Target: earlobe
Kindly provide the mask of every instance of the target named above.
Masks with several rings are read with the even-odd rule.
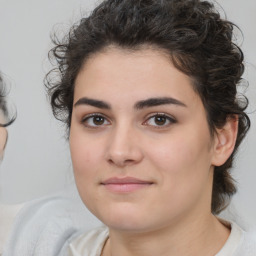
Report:
[[[220,129],[216,129],[214,148],[214,153],[212,161],[212,165],[217,166],[223,165],[232,153],[234,149],[236,141],[238,129],[238,124],[239,120],[237,115],[235,115],[227,118],[226,124],[221,128]]]

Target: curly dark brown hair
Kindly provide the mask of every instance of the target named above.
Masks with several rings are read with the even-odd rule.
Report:
[[[57,61],[57,67],[47,74],[45,81],[54,114],[57,119],[61,120],[70,128],[73,103],[74,84],[77,76],[84,63],[93,55],[105,49],[110,45],[131,50],[138,50],[147,44],[168,53],[175,67],[192,78],[195,91],[199,94],[206,110],[210,133],[214,134],[217,128],[223,127],[226,122],[227,118],[238,118],[238,134],[234,151],[225,163],[221,166],[215,166],[212,199],[212,212],[216,214],[222,211],[228,204],[232,195],[236,192],[236,187],[230,173],[234,156],[239,146],[250,126],[250,120],[245,112],[248,102],[246,97],[238,97],[237,88],[241,83],[244,70],[242,51],[232,40],[235,25],[227,20],[223,19],[212,3],[198,0],[106,0],[93,10],[91,14],[72,27],[68,35],[61,41],[54,37],[55,46],[50,52],[50,57]],[[58,79],[56,81],[56,71]]]
[[[6,96],[6,89],[4,81],[2,77],[1,71],[0,74],[0,110],[3,114],[6,120],[6,123],[0,122],[0,127],[6,127],[13,123],[16,118],[16,115],[13,115],[10,119],[9,114],[9,112],[7,107]]]

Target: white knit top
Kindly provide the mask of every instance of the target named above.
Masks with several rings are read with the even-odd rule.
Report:
[[[63,255],[72,256],[100,256],[105,243],[108,237],[108,229],[105,227],[100,227],[102,228],[95,229],[87,233],[79,235],[69,244],[66,255],[63,251]],[[231,232],[229,237],[222,249],[215,256],[256,256],[256,234],[251,233],[247,233],[240,228],[237,224],[231,222]]]

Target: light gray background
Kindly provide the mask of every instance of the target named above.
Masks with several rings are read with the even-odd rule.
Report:
[[[72,167],[69,154],[68,143],[65,139],[63,126],[53,118],[45,93],[43,82],[44,75],[49,69],[49,64],[47,60],[47,52],[51,48],[50,33],[54,30],[65,31],[84,14],[90,11],[96,4],[95,0],[0,0],[0,68],[5,74],[11,88],[10,97],[17,107],[18,117],[15,123],[9,128],[9,139],[4,160],[1,165],[0,180],[0,201],[7,203],[19,203],[45,195],[54,193],[65,188],[67,184],[72,182]],[[252,126],[247,138],[241,148],[233,170],[233,174],[237,181],[239,190],[233,200],[232,209],[236,208],[236,215],[247,223],[256,225],[256,166],[255,162],[256,154],[256,112],[251,114]],[[246,93],[251,102],[249,113],[256,109],[256,34],[255,30],[256,22],[256,1],[250,0],[219,0],[218,3],[222,5],[229,19],[239,25],[244,34],[244,40],[238,39],[245,54],[246,63],[246,71],[244,76],[250,83]]]

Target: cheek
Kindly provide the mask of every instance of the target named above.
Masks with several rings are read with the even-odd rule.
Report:
[[[201,200],[205,201],[205,198],[209,199],[211,188],[211,177],[209,173],[210,164],[208,147],[204,144],[200,143],[195,144],[193,137],[175,136],[175,138],[168,143],[164,143],[154,148],[154,152],[151,151],[152,154],[149,158],[153,161],[149,164],[154,166],[160,176],[159,182],[161,187],[161,199],[156,201],[155,204],[159,206],[160,210],[164,204],[169,215],[176,216],[197,204]]]
[[[205,183],[209,176],[209,171],[211,164],[211,153],[209,150],[209,137],[207,132],[200,131],[187,133],[181,132],[179,135],[178,133],[158,143],[153,149],[147,152],[147,153],[152,165],[157,169],[162,177],[161,179],[164,184],[166,189],[178,189],[185,188],[191,191],[197,187],[204,186]]]
[[[100,146],[101,142],[97,142],[99,141],[93,139],[93,137],[83,135],[80,131],[74,128],[73,131],[71,128],[70,137],[70,147],[71,155],[73,166],[75,176],[79,177],[83,181],[87,181],[89,176],[95,173],[95,169],[97,165],[102,157],[103,152],[101,152],[101,150],[102,146]],[[83,179],[84,175],[87,178]]]
[[[186,171],[189,166],[194,166],[204,162],[205,159],[207,163],[209,158],[209,157],[205,158],[209,153],[209,147],[201,142],[205,139],[200,140],[196,140],[192,137],[177,136],[173,136],[173,138],[163,140],[163,142],[159,141],[159,143],[149,151],[147,153],[152,161],[154,161],[156,166],[160,166],[165,170],[171,169],[175,172],[180,172],[182,168],[186,168]]]
[[[70,137],[70,148],[74,174],[76,185],[82,200],[87,207],[93,212],[94,206],[94,200],[96,200],[97,196],[94,192],[95,185],[97,185],[98,179],[97,179],[99,172],[99,165],[101,156],[100,155],[100,148],[97,142],[97,140],[93,140],[89,138],[84,137],[79,131],[75,133],[75,129],[71,130]]]

